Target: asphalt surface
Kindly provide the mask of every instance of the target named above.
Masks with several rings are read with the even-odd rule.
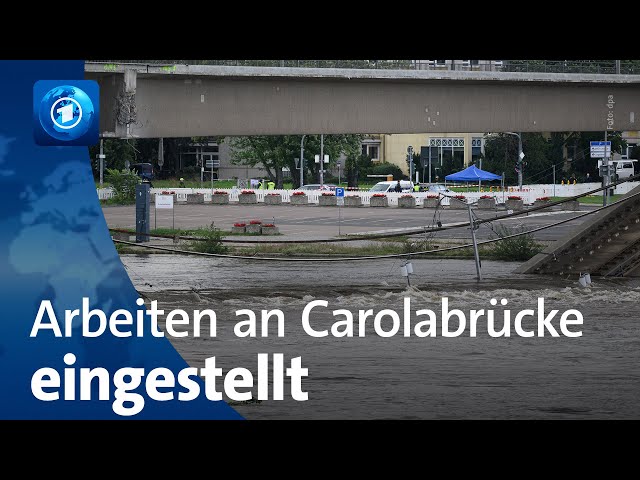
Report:
[[[346,208],[322,207],[315,205],[301,206],[279,205],[210,205],[176,204],[173,212],[169,210],[155,210],[152,205],[150,215],[151,228],[172,228],[191,229],[213,225],[224,230],[230,230],[234,223],[258,219],[265,223],[273,223],[278,226],[281,234],[277,239],[314,239],[329,238],[348,234],[399,231],[426,226],[435,226],[438,220],[444,225],[469,221],[468,212],[464,210],[440,210],[436,212],[432,209],[416,208],[412,209],[357,207]],[[477,232],[478,239],[486,239],[493,235],[491,228],[503,223],[510,227],[522,226],[528,230],[571,218],[581,213],[596,209],[595,205],[582,205],[580,212],[564,212],[559,210],[548,212],[536,212],[487,225],[483,224]],[[135,228],[135,206],[106,206],[102,209],[109,228]],[[556,240],[584,221],[589,216],[535,233],[535,238],[542,241]],[[463,227],[437,233],[439,238],[466,239],[470,238],[469,228]],[[473,210],[479,218],[494,218],[498,215],[505,215],[505,211],[494,212]]]

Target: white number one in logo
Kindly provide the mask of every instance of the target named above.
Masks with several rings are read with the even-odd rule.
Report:
[[[73,104],[69,104],[64,106],[57,109],[56,112],[57,113],[61,115],[61,123],[65,123],[69,122],[73,120]]]

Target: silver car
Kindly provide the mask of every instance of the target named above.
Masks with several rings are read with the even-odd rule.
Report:
[[[334,191],[337,187],[336,185],[330,184],[323,184],[322,186],[319,184],[307,184],[300,187],[295,190],[315,190],[330,191]]]
[[[453,192],[444,185],[442,184],[430,184],[432,185],[428,185],[428,187],[426,191],[444,194],[449,194]]]

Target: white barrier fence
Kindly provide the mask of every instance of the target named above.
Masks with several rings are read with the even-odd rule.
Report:
[[[516,187],[509,187],[508,191],[492,192],[485,191],[481,192],[465,192],[457,193],[453,192],[449,195],[463,195],[469,202],[475,202],[482,196],[491,196],[495,198],[497,203],[504,203],[509,196],[520,196],[525,204],[532,204],[537,198],[546,197],[570,197],[582,194],[600,188],[601,184],[596,182],[571,185],[535,185],[523,187],[522,191],[518,191]],[[212,190],[195,188],[153,188],[149,190],[153,194],[161,194],[165,192],[175,193],[179,202],[186,202],[188,194],[203,193],[205,203],[211,203]],[[257,203],[264,203],[264,199],[267,194],[280,194],[284,203],[289,203],[293,190],[286,190],[254,190]],[[345,196],[359,196],[363,205],[369,205],[374,192],[364,191],[346,191]],[[640,185],[640,182],[628,182],[615,187],[614,194],[624,194]],[[386,194],[389,206],[397,206],[399,198],[407,193],[390,192]],[[228,192],[230,202],[239,202],[238,197],[242,190],[235,188],[230,189],[218,189],[214,190]],[[305,191],[309,204],[318,204],[322,191]],[[409,194],[416,198],[416,206],[422,206],[424,199],[429,195],[434,195],[434,192],[413,192]],[[100,200],[105,200],[113,198],[114,194],[111,188],[96,189]],[[449,205],[449,198],[444,198],[441,205]],[[602,196],[601,192],[594,195]]]

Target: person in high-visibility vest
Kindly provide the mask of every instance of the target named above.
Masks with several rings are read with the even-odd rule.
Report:
[[[414,192],[419,192],[420,190],[420,184],[415,184],[413,188]]]
[[[270,180],[267,184],[267,188],[270,190],[274,190],[275,188],[275,182],[271,181]]]

